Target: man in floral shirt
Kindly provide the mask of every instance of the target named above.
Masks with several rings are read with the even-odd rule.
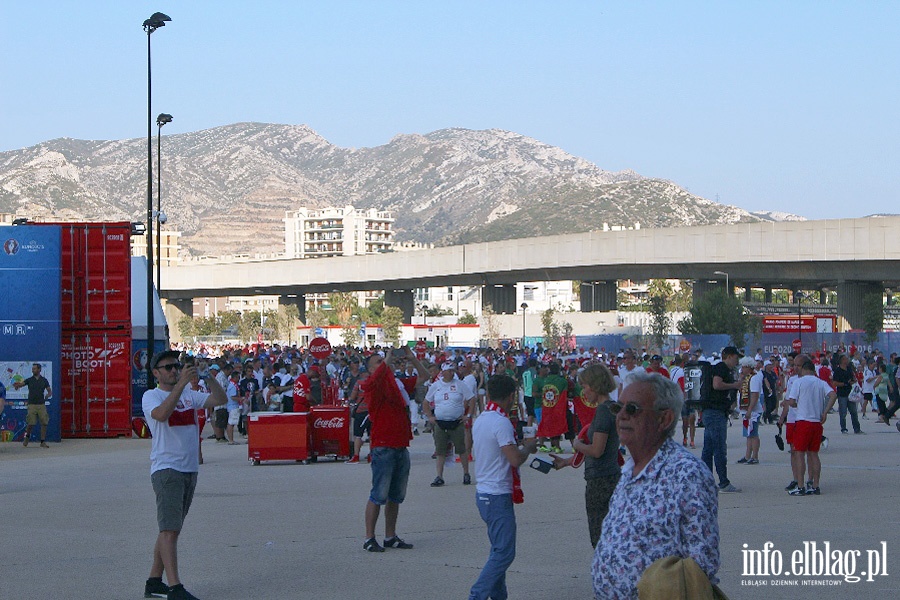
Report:
[[[622,476],[613,494],[592,565],[593,586],[596,599],[636,599],[638,583],[644,571],[656,560],[669,556],[692,557],[715,585],[720,561],[716,486],[712,473],[703,462],[672,440],[684,396],[676,384],[656,374],[636,373],[619,398],[616,421],[617,431],[630,456],[623,468]]]

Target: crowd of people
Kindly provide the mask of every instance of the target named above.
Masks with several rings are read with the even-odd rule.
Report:
[[[372,486],[364,512],[366,552],[414,548],[397,534],[399,508],[405,499],[410,470],[409,443],[417,434],[432,434],[436,474],[430,486],[443,487],[445,458],[453,450],[463,469],[462,485],[475,484],[476,508],[486,525],[491,548],[487,563],[470,591],[470,598],[507,598],[505,575],[515,556],[515,505],[525,499],[518,470],[532,453],[546,453],[553,469],[584,465],[588,538],[594,551],[592,574],[596,598],[634,598],[639,588],[664,585],[665,577],[641,577],[677,565],[703,575],[710,590],[718,583],[718,493],[741,492],[728,477],[727,434],[732,421],[738,421],[747,446],[741,465],[758,465],[761,425],[784,427],[791,451],[789,495],[820,495],[822,426],[837,403],[842,433],[848,433],[846,417],[849,412],[853,432],[862,435],[860,420],[870,411],[888,425],[900,406],[900,356],[863,352],[745,356],[733,346],[707,356],[700,350],[666,359],[636,348],[613,354],[592,348],[564,354],[540,348],[504,351],[495,349],[437,350],[335,348],[329,358],[318,360],[305,348],[260,345],[222,348],[180,348],[155,356],[150,364],[161,385],[144,396],[145,413],[154,437],[152,459],[160,529],[146,593],[165,591],[169,598],[193,598],[179,584],[173,546],[190,503],[200,452],[201,413],[208,412],[216,442],[236,445],[235,434],[246,435],[246,415],[256,411],[303,412],[320,403],[347,403],[351,408],[353,450],[347,464],[360,464],[366,441],[370,446],[364,461],[371,464]],[[193,474],[193,481],[174,476],[175,492],[166,491],[155,472],[168,469]],[[161,459],[182,443],[187,459],[173,466]],[[187,424],[196,426],[193,439],[164,432]],[[384,537],[380,544],[375,531],[384,506]],[[703,429],[702,453],[695,455],[697,427]],[[703,394],[690,393],[693,385],[707,385]],[[189,411],[193,417],[172,418],[178,411]],[[679,418],[682,422],[680,445],[675,437]],[[160,583],[163,570],[168,574],[168,587]],[[175,509],[170,495],[184,500]]]

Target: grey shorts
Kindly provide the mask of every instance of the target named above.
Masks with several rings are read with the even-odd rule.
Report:
[[[440,456],[446,456],[448,442],[452,442],[456,453],[461,456],[466,454],[465,445],[465,423],[460,423],[454,430],[446,431],[436,423],[433,432],[433,437],[436,454]]]
[[[151,474],[151,481],[156,496],[157,518],[160,531],[180,531],[191,504],[197,481],[197,473],[186,473],[170,469],[162,469]]]

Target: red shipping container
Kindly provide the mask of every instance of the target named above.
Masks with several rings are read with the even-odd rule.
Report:
[[[254,465],[258,465],[261,461],[280,460],[308,461],[310,457],[309,450],[309,413],[253,412],[248,417],[248,458]]]
[[[84,437],[97,438],[101,437],[132,436],[131,420],[132,405],[131,398],[131,330],[80,332],[63,330],[61,346],[61,432],[63,438]]]
[[[131,224],[127,222],[43,223],[49,225],[56,225],[62,227],[61,240],[62,301],[61,320],[63,329],[131,329],[131,279],[130,246]]]
[[[349,406],[319,406],[311,407],[310,419],[312,426],[312,445],[311,454],[317,457],[321,456],[332,455],[337,459],[350,458],[350,421]]]

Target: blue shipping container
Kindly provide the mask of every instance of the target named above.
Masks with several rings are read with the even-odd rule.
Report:
[[[0,429],[11,431],[10,437],[15,441],[21,441],[24,436],[27,407],[27,386],[16,391],[14,384],[31,376],[33,363],[41,364],[43,376],[50,382],[52,394],[45,402],[50,418],[46,440],[58,442],[61,438],[59,393],[61,386],[60,340],[61,336],[61,265],[60,226],[24,226],[0,227],[0,291],[0,359],[0,381],[6,389],[6,405],[0,420]],[[34,427],[33,440],[39,438],[39,427]]]

